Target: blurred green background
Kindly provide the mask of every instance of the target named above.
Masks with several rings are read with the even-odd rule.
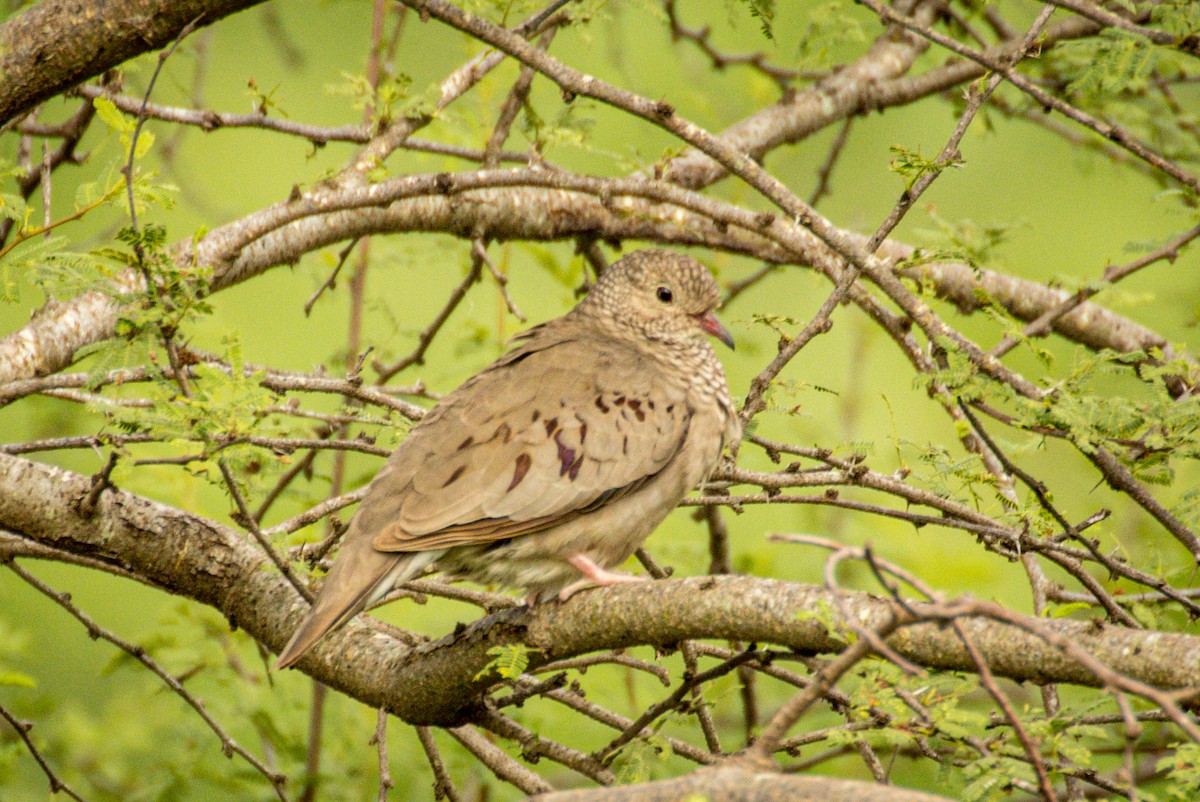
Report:
[[[183,703],[7,571],[0,570],[0,664],[35,678],[35,688],[0,688],[2,703],[37,723],[33,733],[62,773],[91,799],[199,799],[222,790],[241,798],[273,796],[242,762],[226,763],[217,741]],[[1105,162],[1031,124],[984,112],[962,143],[965,164],[942,175],[894,235],[913,244],[937,244],[939,219],[1009,227],[987,266],[1034,280],[1087,281],[1190,225],[1158,184],[1124,165]],[[358,124],[362,114],[339,88],[363,70],[370,26],[371,3],[293,1],[251,9],[192,36],[167,63],[153,100],[244,113],[254,106],[250,80],[272,100],[273,114],[320,125]],[[954,427],[918,384],[897,349],[854,308],[842,308],[831,333],[818,338],[790,364],[757,432],[796,444],[867,448],[873,469],[922,468],[920,453],[932,443],[961,458]],[[263,732],[276,737],[277,759],[299,783],[310,683],[294,671],[265,680],[252,652],[213,612],[132,583],[65,566],[38,563],[29,568],[121,637],[149,646],[171,671],[209,665],[188,683],[239,741],[261,754]],[[769,531],[804,532],[867,544],[948,594],[966,593],[1030,610],[1028,586],[1019,568],[986,553],[962,531],[913,527],[820,506],[751,506],[730,521],[736,567],[758,575],[820,583],[823,555],[797,546],[766,542]],[[141,165],[177,187],[175,208],[150,210],[144,221],[163,224],[174,242],[286,198],[294,184],[306,189],[346,163],[357,147],[336,142],[325,147],[253,130],[187,131],[150,120],[155,145]],[[716,132],[776,99],[776,86],[746,69],[713,70],[695,47],[672,40],[659,12],[637,3],[609,3],[590,26],[561,32],[551,51],[574,66],[650,98],[667,98],[682,115]],[[347,275],[305,315],[304,303],[329,274],[338,247],[213,296],[213,314],[185,333],[191,344],[219,352],[236,336],[248,361],[284,370],[343,369],[348,313]],[[363,342],[385,363],[406,353],[470,265],[468,244],[443,235],[408,234],[372,238]],[[894,144],[936,155],[957,121],[958,106],[934,99],[857,119],[820,210],[839,226],[869,234],[893,206],[904,184],[888,167]],[[774,61],[823,67],[859,56],[880,26],[858,8],[838,7],[859,25],[813,30],[826,2],[780,3],[771,43],[739,5],[693,2],[679,6],[685,22],[713,24],[728,51],[765,49]],[[1118,545],[1148,569],[1169,570],[1180,563],[1179,549],[1097,481],[1080,457],[1057,443],[1029,443],[1001,430],[1001,441],[1016,446],[1026,469],[1050,482],[1057,501],[1074,520],[1108,506],[1116,515],[1094,531],[1107,546]],[[735,300],[721,315],[738,342],[737,353],[721,352],[735,396],[774,354],[777,337],[755,314],[810,318],[831,287],[809,270],[789,267]],[[429,351],[427,361],[392,380],[445,391],[488,363],[522,325],[508,314],[492,282],[477,284]],[[569,110],[576,124],[587,123],[584,145],[565,137],[547,149],[546,158],[571,169],[617,176],[678,148],[661,130],[579,99]],[[1194,250],[1133,277],[1101,300],[1191,350],[1195,347],[1200,258]],[[571,243],[500,243],[490,249],[518,305],[534,324],[569,309],[583,269]],[[375,792],[374,712],[336,696],[326,712],[331,723],[321,799],[361,799]],[[393,68],[412,77],[413,92],[422,91],[479,49],[444,27],[409,17]],[[0,439],[9,442],[96,432],[104,421],[78,404],[37,397],[0,409]],[[507,63],[418,136],[481,148],[517,69]],[[131,471],[122,487],[228,523],[229,500],[221,490],[172,466]],[[55,173],[55,216],[71,212],[79,183],[112,180],[120,148],[113,133],[97,123],[82,144],[88,163]],[[705,571],[707,534],[683,509],[648,542],[651,553],[686,575]],[[801,196],[809,195],[836,129],[770,154],[765,166]],[[394,799],[429,798],[431,777],[409,726],[391,722]],[[9,739],[0,743],[0,800],[43,799],[47,782],[27,754]],[[644,677],[595,668],[586,679],[616,709],[627,714],[666,693]],[[476,612],[449,602],[400,602],[381,616],[435,637]],[[75,251],[105,245],[124,222],[120,209],[106,209],[60,231]],[[314,482],[296,485],[266,520],[272,525],[324,497],[332,456],[319,457]],[[46,300],[38,287],[22,279],[18,303],[0,306],[0,333],[15,331]],[[468,169],[460,160],[400,151],[387,164],[392,174]],[[89,474],[102,467],[107,454],[82,451],[39,454],[36,458]],[[986,348],[1003,332],[985,317],[961,318],[943,304],[938,310]],[[721,254],[695,253],[727,282],[747,277],[760,265]],[[712,693],[719,719],[737,730],[736,684],[727,677]],[[546,121],[565,113],[557,90],[537,80],[532,102]],[[149,56],[126,68],[126,92],[140,96],[154,64]],[[529,727],[566,718],[543,701],[518,712]],[[467,789],[486,778],[451,749],[451,771]],[[368,480],[380,461],[352,455],[347,475],[352,487]],[[766,209],[744,186],[728,179],[714,191],[727,199]],[[1059,371],[1069,372],[1076,350],[1049,340]],[[603,730],[584,727],[570,735],[581,748],[603,743]],[[1010,363],[1038,379],[1045,372],[1028,353],[1016,353]],[[62,119],[79,100],[47,103],[44,118]],[[739,464],[755,468],[769,465],[758,449],[746,445]],[[245,680],[226,668],[231,653],[247,661]],[[1001,9],[1032,17],[1035,4],[1000,3]],[[1097,391],[1125,393],[1125,380],[1113,375]],[[313,396],[304,406],[333,411],[335,399]],[[923,56],[918,70],[940,64],[946,56],[937,50]],[[517,124],[508,147],[523,150],[529,142]],[[870,580],[846,569],[845,584],[871,588]],[[845,759],[829,766],[862,775],[861,763]],[[1195,468],[1185,468],[1176,488],[1195,486]],[[17,139],[9,134],[0,153],[11,160]],[[685,734],[688,722],[670,722],[666,730]],[[662,658],[678,677],[677,658]]]

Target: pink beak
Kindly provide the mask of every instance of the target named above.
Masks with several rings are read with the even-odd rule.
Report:
[[[717,318],[714,313],[710,311],[706,314],[693,316],[702,329],[718,339],[732,350],[735,350],[735,343],[732,337]]]

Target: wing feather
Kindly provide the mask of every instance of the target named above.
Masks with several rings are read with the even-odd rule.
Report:
[[[387,481],[387,487],[372,490],[359,513],[378,522],[373,547],[386,552],[408,552],[510,538],[550,528],[633,490],[665,468],[685,441],[690,418],[685,389],[662,382],[663,371],[635,351],[613,343],[565,339],[543,344],[536,338],[451,394],[409,434],[377,481]]]

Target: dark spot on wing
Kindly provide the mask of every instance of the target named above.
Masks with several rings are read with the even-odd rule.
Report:
[[[586,440],[588,429],[586,422],[581,422],[579,429],[580,445],[584,444]]]
[[[465,449],[470,446],[473,442],[473,436],[469,436],[457,447],[456,451],[461,451]]]
[[[602,413],[609,413],[609,408],[604,402],[601,396],[597,396],[595,400],[595,405],[600,409]]]
[[[462,465],[455,469],[451,475],[442,486],[444,488],[457,481],[466,470],[466,466]]]
[[[624,434],[623,439],[622,451],[623,455],[628,455],[628,436]]]
[[[615,406],[621,406],[626,403],[626,399],[623,395],[617,397],[614,401]]]
[[[557,427],[557,418],[550,418],[544,421],[547,436],[553,436]]]
[[[531,422],[536,422],[540,418],[541,414],[540,410],[535,409],[532,413],[531,418]]]
[[[503,443],[507,443],[510,441],[512,434],[512,430],[508,423],[503,423],[498,426],[493,435],[493,439],[498,437],[501,438]]]
[[[638,421],[641,422],[645,420],[645,414],[641,408],[641,403],[637,400],[632,399],[628,401],[628,407],[633,410]]]
[[[569,478],[573,481],[576,479],[585,455],[581,454],[571,465],[568,472]]]
[[[516,458],[513,478],[508,488],[508,492],[512,490],[521,482],[528,472],[531,465],[531,458],[527,453],[522,453]]]
[[[560,439],[561,431],[554,438],[558,448],[558,455],[561,464],[560,475],[564,475],[571,471],[574,463],[575,466],[571,478],[574,479],[574,474],[578,473],[578,466],[576,462],[575,450],[565,445]],[[581,455],[580,460],[583,460]]]

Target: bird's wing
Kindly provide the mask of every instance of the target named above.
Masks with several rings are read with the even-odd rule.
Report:
[[[629,348],[595,338],[565,339],[522,347],[447,396],[429,417],[418,425],[376,479],[358,514],[362,530],[375,532],[373,547],[385,552],[410,552],[504,539],[548,529],[635,490],[669,463],[686,440],[691,415],[684,387],[664,381],[661,368]]]

